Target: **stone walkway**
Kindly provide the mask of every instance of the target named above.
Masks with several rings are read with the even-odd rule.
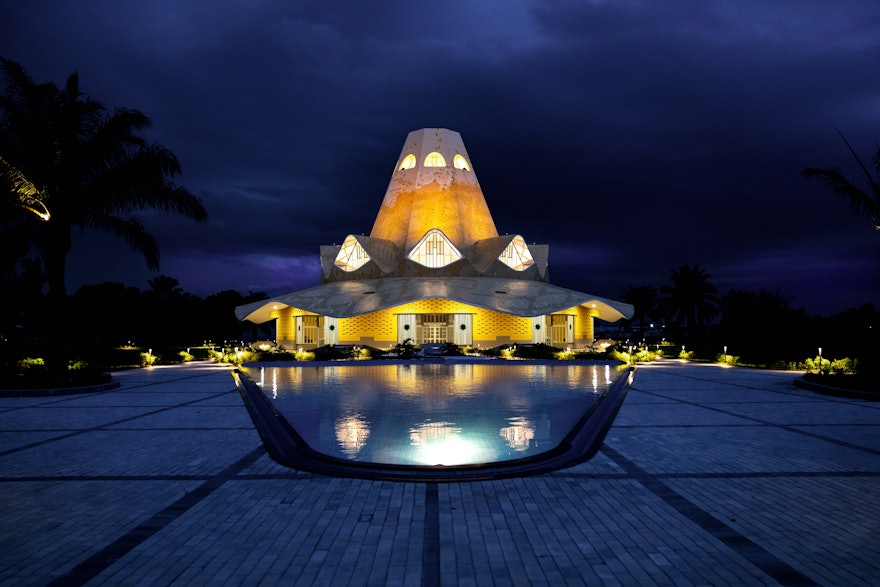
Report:
[[[268,458],[226,366],[203,363],[114,373],[121,387],[100,393],[40,398],[0,398],[0,585],[748,585],[877,585],[880,581],[880,403],[826,396],[792,386],[794,374],[671,362],[640,366],[632,388],[598,456],[584,465],[540,476],[473,483],[401,483],[320,477],[283,468]]]

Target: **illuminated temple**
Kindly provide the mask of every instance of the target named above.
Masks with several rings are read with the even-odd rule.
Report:
[[[543,343],[559,347],[584,348],[594,343],[594,318],[610,322],[633,316],[631,305],[552,285],[547,280],[549,245],[528,244],[523,236],[516,234],[499,235],[459,132],[429,127],[409,133],[369,236],[349,233],[340,243],[320,247],[321,283],[315,287],[289,293],[235,308],[238,319],[261,323],[275,320],[276,344],[289,349],[309,349],[327,345],[363,345],[386,349],[408,339],[414,344],[445,343],[486,348],[503,345]]]

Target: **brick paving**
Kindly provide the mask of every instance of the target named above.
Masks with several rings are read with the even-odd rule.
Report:
[[[640,366],[628,396],[597,457],[579,466],[533,477],[462,483],[410,483],[332,478],[287,469],[269,460],[226,366],[204,363],[114,373],[121,387],[97,393],[64,396],[0,398],[0,585],[842,585],[880,585],[880,403],[821,395],[792,385],[793,374],[668,361]]]

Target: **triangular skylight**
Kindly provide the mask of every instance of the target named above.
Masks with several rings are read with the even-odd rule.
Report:
[[[461,259],[462,255],[449,239],[444,235],[442,231],[436,228],[432,228],[419,241],[408,255],[409,259],[426,267],[433,268],[440,268],[455,262]]]
[[[499,256],[498,260],[516,271],[522,271],[534,264],[533,258],[522,236],[516,235],[509,244]]]

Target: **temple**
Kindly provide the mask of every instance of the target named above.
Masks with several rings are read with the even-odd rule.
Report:
[[[504,345],[542,343],[562,348],[585,348],[594,343],[594,318],[610,322],[632,317],[632,305],[552,285],[547,278],[549,245],[528,244],[523,235],[499,235],[459,132],[444,129],[430,128],[409,132],[369,236],[349,234],[338,244],[320,246],[321,284],[236,308],[236,317],[258,323],[274,320],[277,345],[290,349],[310,349],[326,345],[365,345],[383,349],[408,340],[416,345],[439,343],[488,348]]]

